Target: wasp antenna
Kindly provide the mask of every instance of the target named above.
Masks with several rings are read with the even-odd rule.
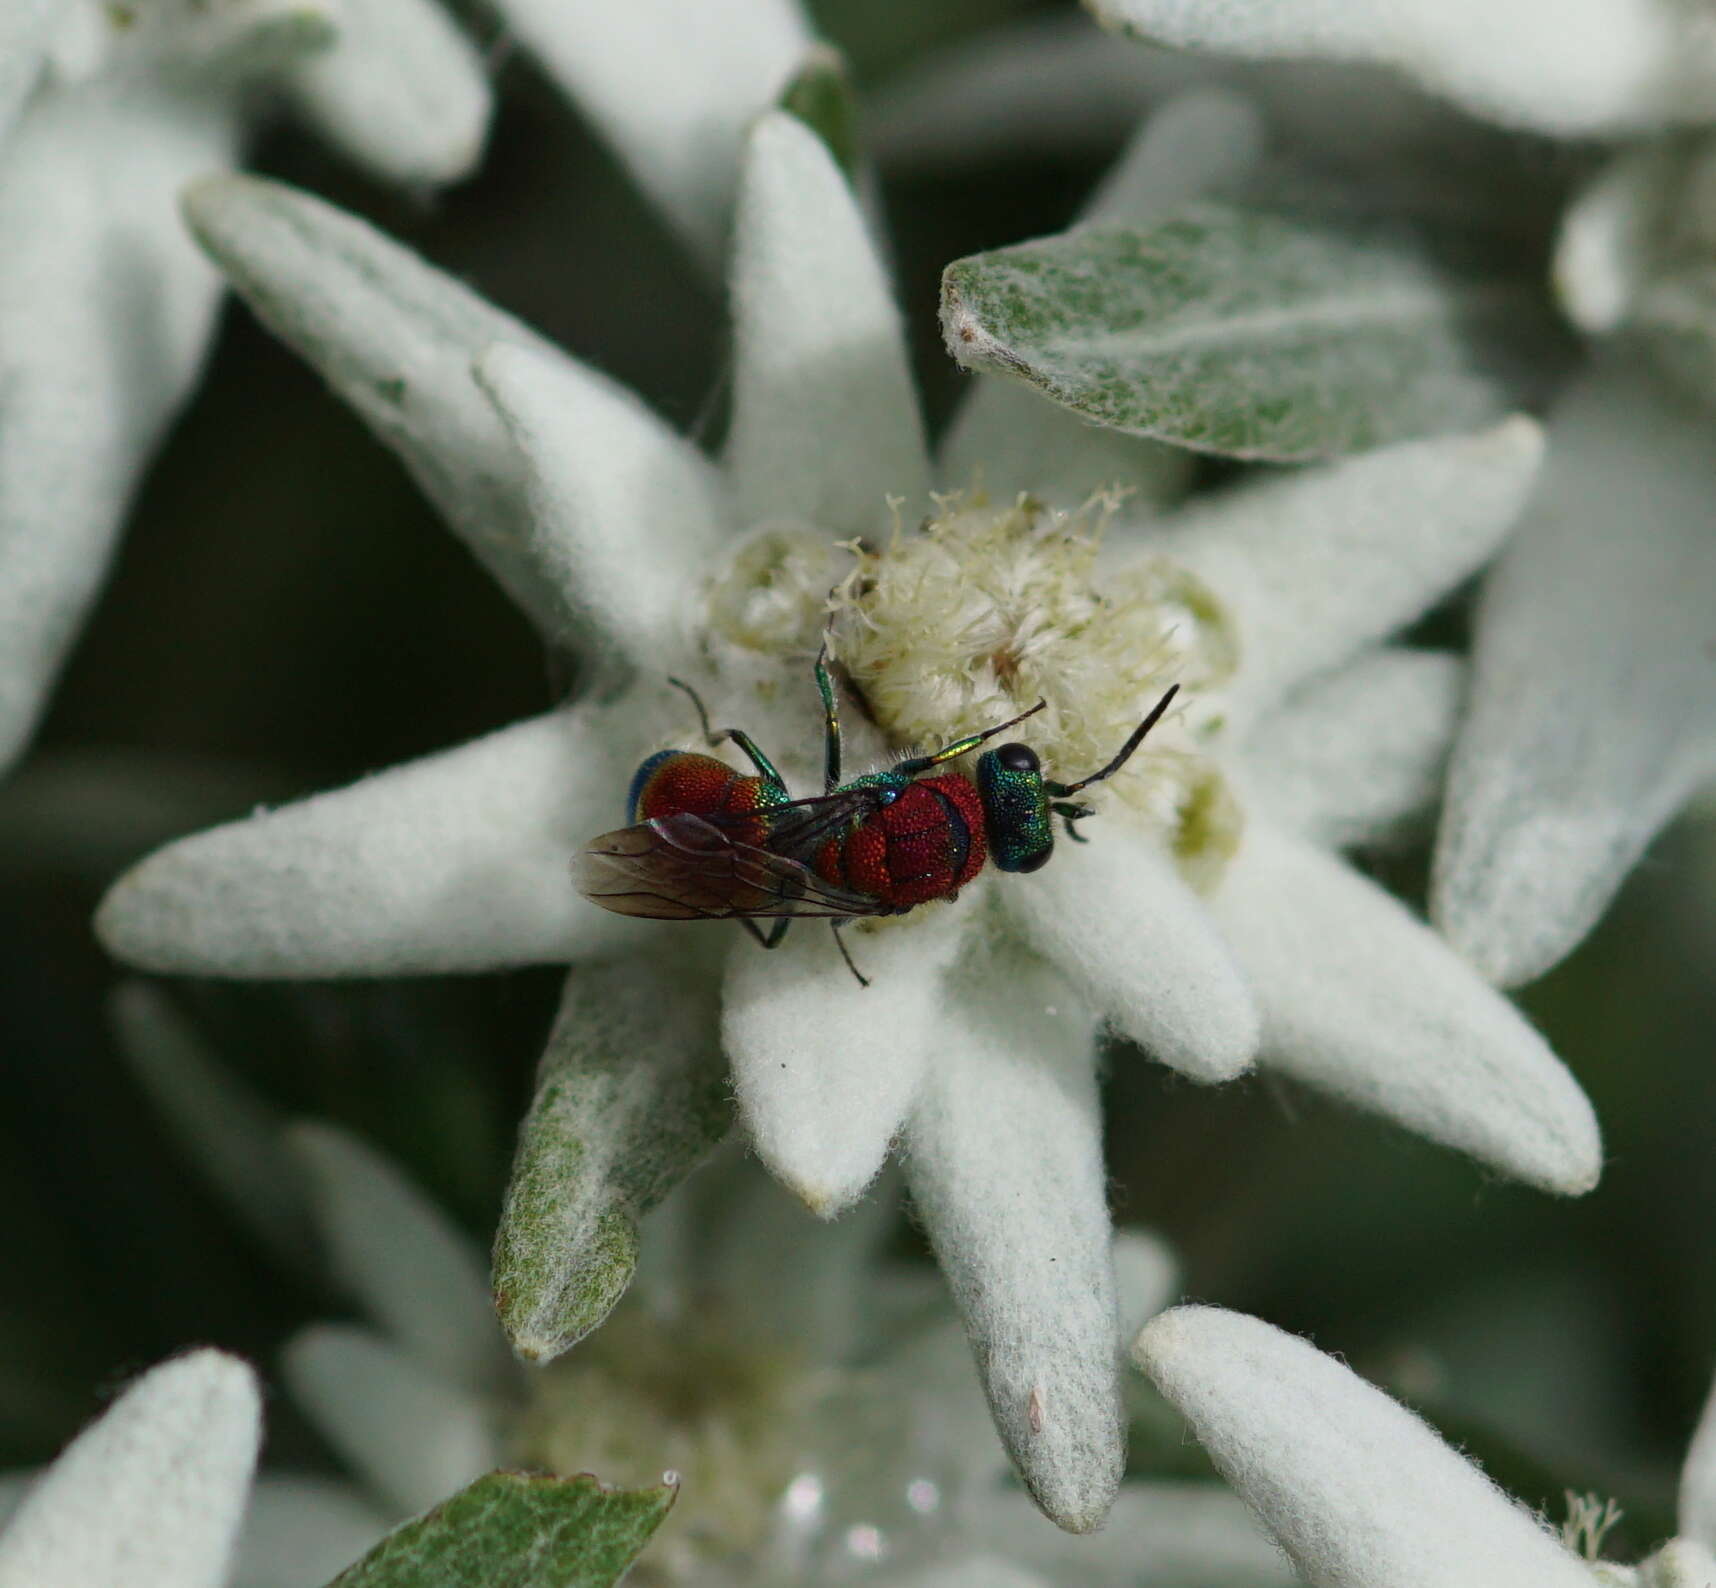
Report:
[[[1054,797],[1064,799],[1093,784],[1107,779],[1122,767],[1165,713],[1178,692],[1180,686],[1177,682],[1169,688],[1161,699],[1130,736],[1110,763],[1099,771],[1069,786],[1045,781],[1044,787]]]
[[[706,708],[699,695],[689,684],[674,676],[668,675],[667,681],[687,694],[697,711],[705,738],[711,741],[715,738]]]

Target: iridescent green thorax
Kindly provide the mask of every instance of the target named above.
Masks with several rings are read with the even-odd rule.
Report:
[[[1053,834],[1049,797],[1034,755],[1017,755],[1023,746],[1009,745],[979,756],[975,779],[983,805],[991,857],[1000,871],[1031,872],[1045,864],[1053,850]]]

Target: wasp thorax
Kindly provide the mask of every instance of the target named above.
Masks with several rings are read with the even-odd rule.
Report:
[[[1194,881],[1208,883],[1238,844],[1240,815],[1210,754],[1221,727],[1218,693],[1237,661],[1237,642],[1221,603],[1198,579],[1168,560],[1101,544],[1114,500],[1098,497],[1077,513],[1057,513],[1026,497],[998,508],[975,494],[936,498],[937,511],[914,531],[898,529],[885,545],[857,549],[855,565],[835,591],[832,630],[836,654],[882,730],[899,746],[931,744],[983,729],[1044,699],[1048,707],[1021,728],[1031,742],[993,752],[976,773],[998,819],[1001,868],[1027,871],[1047,857],[1050,839],[1040,777],[1072,783],[1103,767],[1171,683],[1182,687],[1174,709],[1114,779],[1089,793],[1098,808],[1130,810],[1162,831]]]

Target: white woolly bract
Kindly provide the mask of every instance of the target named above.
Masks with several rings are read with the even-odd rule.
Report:
[[[1271,1067],[1400,1121],[1424,1136],[1454,1146],[1546,1190],[1574,1196],[1594,1187],[1602,1169],[1602,1150],[1596,1120],[1585,1094],[1529,1022],[1396,899],[1332,856],[1259,820],[1211,907],[1257,998],[1263,1014],[1263,1048]]]
[[[928,462],[902,327],[888,278],[851,189],[823,141],[794,115],[773,111],[759,119],[746,144],[738,198],[732,277],[735,353],[728,463],[737,510],[743,522],[798,521],[835,536],[870,532],[885,523],[889,493],[916,499],[928,489]]]
[[[876,984],[866,989],[853,978],[823,922],[801,921],[775,953],[764,955],[747,939],[732,943],[723,993],[722,1030],[738,1098],[756,1150],[772,1171],[816,1213],[830,1217],[852,1203],[879,1170],[934,1055],[933,1019],[944,997],[943,978],[970,926],[970,910],[938,903],[899,921],[866,921],[845,930],[845,941],[857,965]]]
[[[1025,1484],[1044,1511],[1069,1531],[1086,1532],[1100,1524],[1115,1496],[1124,1465],[1124,1435],[1117,1370],[1117,1317],[1090,1015],[1069,985],[1044,962],[1005,948],[992,956],[980,949],[950,984],[933,1018],[936,1055],[904,1135],[904,1167],[913,1198],[967,1325],[996,1424]]]
[[[0,1537],[0,1588],[80,1588],[123,1583],[126,1588],[221,1588],[240,1522],[260,1439],[260,1399],[254,1374],[244,1363],[218,1352],[204,1349],[157,1367],[137,1381],[107,1412],[72,1443],[30,1490]]]
[[[1528,980],[1552,966],[1589,931],[1656,830],[1716,771],[1716,687],[1712,687],[1710,612],[1716,607],[1716,537],[1709,532],[1716,473],[1707,418],[1643,359],[1615,354],[1600,361],[1569,389],[1550,419],[1551,443],[1541,488],[1486,584],[1476,623],[1470,703],[1449,771],[1448,793],[1432,887],[1432,911],[1445,934],[1482,973],[1506,985]]]
[[[1513,0],[1499,7],[1482,0],[1086,0],[1103,23],[1170,46],[1246,56],[1366,61],[1399,68],[1467,109],[1508,125],[1568,136],[1635,131],[1706,119],[1716,110],[1716,21],[1680,0]]]
[[[1589,1573],[1537,1519],[1505,1495],[1414,1415],[1307,1343],[1250,1317],[1207,1307],[1179,1307],[1160,1315],[1142,1330],[1133,1352],[1139,1365],[1183,1415],[1223,1475],[1254,1508],[1316,1588],[1593,1588]]]

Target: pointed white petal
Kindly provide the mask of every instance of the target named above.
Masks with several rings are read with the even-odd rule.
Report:
[[[1146,1320],[1172,1303],[1180,1293],[1181,1273],[1177,1258],[1167,1243],[1154,1235],[1140,1230],[1117,1230],[1112,1245],[1122,1340],[1130,1340]]]
[[[341,1570],[361,1557],[388,1529],[391,1520],[350,1485],[307,1475],[264,1474],[257,1482],[238,1547],[231,1588],[308,1588],[332,1580]]]
[[[1236,490],[1177,514],[1148,543],[1201,577],[1227,609],[1239,634],[1242,661],[1230,695],[1235,716],[1248,723],[1299,683],[1412,621],[1492,555],[1525,505],[1542,453],[1542,433],[1532,420],[1517,416],[1486,432],[1400,444]]]
[[[719,5],[688,5],[676,0],[497,0],[497,10],[509,27],[586,112],[596,130],[611,143],[647,193],[710,263],[720,259],[726,238],[745,128],[777,99],[812,40],[795,0],[725,0]]]
[[[1366,653],[1342,669],[1309,682],[1255,728],[1243,748],[1244,780],[1274,821],[1331,848],[1373,842],[1393,835],[1407,819],[1424,815],[1437,799],[1464,692],[1463,664],[1446,653],[1389,648]]]
[[[1100,1524],[1114,1497],[1125,1459],[1117,1363],[1117,1312],[1090,1016],[1070,986],[1043,961],[1014,951],[992,957],[982,953],[951,982],[936,1011],[933,1052],[918,1104],[906,1126],[903,1157],[908,1187],[967,1326],[1001,1437],[1038,1505],[1064,1529],[1086,1533]]]
[[[442,1500],[498,1463],[499,1453],[488,1408],[479,1398],[440,1379],[426,1366],[365,1329],[320,1324],[302,1332],[288,1344],[282,1360],[283,1373],[295,1397],[325,1437],[389,1505],[412,1515]]]
[[[189,1158],[198,1163],[212,1185],[273,1251],[301,1274],[315,1273],[313,1236],[305,1187],[298,1166],[282,1140],[282,1120],[271,1104],[224,1066],[157,987],[141,981],[127,981],[115,990],[109,1006],[121,1051]]]
[[[232,158],[234,119],[215,96],[171,94],[142,83],[126,94],[98,82],[76,90],[44,90],[0,153],[0,767],[14,758],[33,727],[60,663],[104,577],[110,549],[142,465],[195,378],[212,326],[220,283],[181,232],[172,198],[189,174]]]
[[[471,362],[496,341],[528,346],[554,360],[565,357],[533,332],[362,221],[283,185],[232,174],[204,178],[187,191],[183,206],[191,231],[266,325],[314,365],[380,438],[398,452],[420,485],[498,580],[539,626],[556,639],[576,634],[578,622],[554,576],[534,561],[522,464],[491,402],[475,383]]]
[[[439,185],[469,174],[479,161],[492,107],[492,96],[481,57],[436,0],[339,0],[337,45],[299,66],[291,82],[299,105],[321,132],[382,178],[411,185]]]
[[[590,631],[639,665],[659,669],[684,643],[693,625],[687,606],[718,543],[721,510],[718,473],[695,447],[675,435],[636,399],[575,365],[502,343],[478,359],[477,378],[492,397],[524,459],[535,563],[557,584]]]
[[[492,1273],[496,1308],[513,1350],[528,1362],[549,1362],[599,1325],[626,1290],[640,1255],[639,1221],[725,1133],[731,1120],[725,1069],[719,1047],[712,944],[695,939],[713,928],[691,924],[677,943],[666,927],[653,950],[574,969],[539,1069],[536,1094],[521,1131],[494,1248]]]
[[[1192,453],[1090,424],[1015,381],[978,374],[942,446],[939,475],[946,488],[979,487],[1000,502],[1024,491],[1066,511],[1075,509],[1099,489],[1128,490],[1127,516],[1177,496],[1191,477]],[[1147,122],[1098,189],[1082,218],[1088,222],[1131,225],[1184,199],[1234,181],[1261,153],[1262,123],[1246,101],[1226,91],[1192,91],[1169,102]]]
[[[1608,161],[1566,209],[1557,238],[1553,273],[1557,292],[1570,319],[1584,332],[1598,335],[1615,329],[1627,318],[1637,294],[1661,263],[1670,207],[1687,172],[1686,152],[1672,142],[1653,142],[1623,150]]]
[[[157,971],[251,977],[427,974],[566,960],[601,947],[638,940],[637,924],[588,904],[572,889],[567,863],[580,844],[614,824],[635,759],[615,753],[595,710],[578,708],[528,720],[470,744],[380,773],[352,786],[183,839],[154,854],[120,879],[101,906],[96,927],[109,951],[125,962]]]
[[[1222,927],[1257,991],[1264,1014],[1263,1063],[1373,1111],[1548,1191],[1579,1195],[1594,1186],[1601,1170],[1601,1146],[1590,1103],[1532,1026],[1399,902],[1328,854],[1254,819],[1214,903]]]
[[[1707,1401],[1694,1435],[1682,1470],[1679,1497],[1679,1532],[1716,1552],[1716,1392]]]
[[[1213,1482],[1130,1482],[1122,1487],[1103,1527],[1070,1551],[1066,1541],[1048,1532],[1015,1493],[997,1490],[973,1498],[961,1514],[970,1533],[1009,1558],[1046,1573],[1055,1581],[1072,1565],[1081,1588],[1195,1588],[1291,1588],[1296,1579],[1288,1562],[1238,1497]]]
[[[328,1125],[305,1123],[292,1127],[288,1140],[307,1177],[332,1272],[375,1324],[423,1366],[449,1382],[471,1390],[491,1389],[508,1381],[509,1364],[493,1314],[483,1254],[396,1167],[352,1134]]]
[[[240,1524],[261,1435],[261,1407],[255,1376],[244,1363],[218,1352],[203,1349],[167,1363],[145,1374],[53,1463],[22,1502],[0,1542],[0,1588],[80,1588],[123,1583],[126,1588],[222,1588]]]
[[[929,907],[909,922],[885,922],[877,932],[847,929],[846,944],[871,987],[859,985],[819,922],[799,922],[779,948],[765,955],[749,939],[734,942],[728,958],[722,1028],[738,1099],[756,1149],[768,1168],[815,1213],[830,1218],[852,1203],[878,1173],[897,1129],[916,1095],[931,1051],[931,1021],[943,995],[943,975],[959,950],[972,906],[967,904]]]
[[[776,519],[809,523],[838,536],[872,531],[888,522],[887,496],[901,496],[917,512],[928,486],[928,466],[899,313],[851,189],[822,141],[793,115],[772,112],[757,123],[747,145],[739,198],[733,274],[735,365],[730,455],[738,512],[747,526]]]
[[[1116,1030],[1140,1044],[1154,1057],[1201,1082],[1227,1080],[1245,1070],[1256,1056],[1260,1025],[1255,1001],[1205,902],[1178,876],[1171,858],[1153,837],[1130,829],[1118,817],[1086,844],[1058,844],[1051,864],[1034,874],[1004,880],[1005,908],[1036,950],[1051,959]]]
[[[1137,1362],[1185,1417],[1221,1472],[1261,1516],[1315,1588],[1592,1588],[1589,1572],[1528,1512],[1501,1492],[1418,1418],[1311,1345],[1255,1319],[1209,1307],[1179,1307],[1147,1324],[1135,1347]]]
[[[1553,420],[1551,455],[1542,490],[1486,588],[1479,612],[1469,715],[1452,763],[1432,897],[1434,916],[1450,940],[1487,975],[1505,984],[1530,979],[1569,952],[1592,926],[1653,834],[1716,769],[1716,670],[1712,666],[1710,613],[1716,606],[1716,536],[1710,532],[1716,477],[1716,432],[1705,415],[1682,406],[1648,369],[1615,362],[1596,371],[1570,395]]]
[[[1707,117],[1716,106],[1716,44],[1677,0],[1515,0],[1500,9],[1479,0],[1441,0],[1437,5],[1377,5],[1368,0],[1310,0],[1285,6],[1276,0],[1086,0],[1102,24],[1172,47],[1251,57],[1366,61],[1397,68],[1477,114],[1508,125],[1568,136],[1655,128]]]

